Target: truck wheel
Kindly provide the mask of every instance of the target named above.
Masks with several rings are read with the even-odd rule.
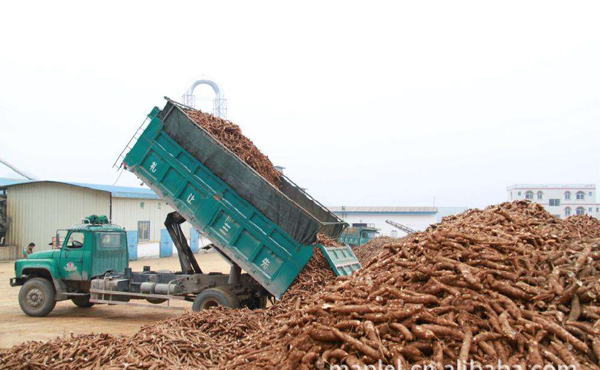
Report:
[[[55,297],[55,289],[51,281],[43,278],[32,278],[25,282],[19,293],[19,303],[21,308],[28,316],[37,317],[43,317],[50,313],[54,308],[56,304]]]
[[[167,301],[167,299],[153,298],[146,298],[146,300],[150,303],[155,304],[159,304],[163,303]]]
[[[227,289],[219,287],[217,288],[213,288],[207,289],[203,291],[196,297],[192,306],[192,310],[197,312],[204,309],[208,309],[212,307],[221,306],[231,308],[239,308],[240,306],[239,300],[237,296]]]
[[[85,295],[87,296],[78,296],[71,299],[74,304],[80,308],[89,308],[95,305],[93,304],[95,303],[90,302],[90,295]]]
[[[267,307],[268,299],[266,296],[262,296],[257,299],[258,303],[258,307],[256,308],[263,309]]]
[[[268,299],[267,297],[263,296],[259,297],[255,297],[248,299],[245,300],[241,302],[241,306],[246,307],[250,309],[262,309],[267,307]]]

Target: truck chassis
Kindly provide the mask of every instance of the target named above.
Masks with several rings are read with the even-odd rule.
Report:
[[[249,275],[241,273],[241,268],[230,259],[215,248],[231,265],[230,274],[214,273],[203,273],[198,264],[181,228],[181,224],[186,221],[178,212],[171,212],[166,218],[165,225],[177,250],[182,272],[154,272],[146,265],[143,272],[134,272],[128,267],[123,274],[108,273],[91,281],[91,286],[89,290],[91,303],[144,305],[128,302],[133,299],[145,299],[154,304],[168,302],[168,306],[159,306],[166,308],[181,309],[177,307],[171,307],[169,300],[174,299],[194,302],[193,309],[197,310],[209,307],[213,305],[219,305],[234,308],[244,306],[252,309],[265,307],[267,300],[271,295]]]

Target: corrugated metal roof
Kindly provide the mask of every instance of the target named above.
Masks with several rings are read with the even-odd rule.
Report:
[[[67,184],[99,190],[109,192],[111,193],[113,197],[120,198],[129,198],[152,199],[160,199],[160,197],[149,188],[137,187],[130,187],[116,186],[96,184],[74,183],[66,182]]]
[[[382,206],[331,206],[327,208],[334,213],[350,212],[348,213],[437,213],[439,208],[435,207],[404,207]]]
[[[51,183],[57,183],[86,188],[100,191],[109,192],[113,197],[118,198],[155,199],[159,199],[161,198],[149,188],[116,186],[97,184],[78,183],[72,182],[51,181],[45,180],[39,181],[35,181],[23,179],[16,179],[0,178],[0,187],[7,187],[14,186],[26,183],[42,183],[46,182]]]
[[[26,179],[22,179],[4,178],[0,178],[0,187],[22,183],[31,182],[31,180]]]

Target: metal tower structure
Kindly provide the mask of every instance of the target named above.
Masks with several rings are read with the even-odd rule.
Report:
[[[194,95],[194,91],[198,86],[203,84],[211,87],[215,94],[215,98],[213,100],[213,110],[212,114],[217,117],[224,119],[228,118],[227,117],[227,102],[224,96],[223,90],[220,87],[213,79],[203,78],[198,80],[193,83],[182,97],[183,103],[188,106],[195,108],[197,100],[201,100]]]
[[[18,168],[7,161],[0,157],[0,164],[3,164],[18,174],[24,177],[29,180],[38,180],[38,178],[26,172],[19,169]]]
[[[406,226],[390,220],[386,220],[385,222],[399,229],[404,232],[408,235],[409,234],[415,233],[416,231]]]

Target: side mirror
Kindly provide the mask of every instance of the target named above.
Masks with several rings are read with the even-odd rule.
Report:
[[[62,247],[59,233],[57,232],[55,237],[53,239],[51,243],[48,244],[52,246],[52,249],[61,249]]]

